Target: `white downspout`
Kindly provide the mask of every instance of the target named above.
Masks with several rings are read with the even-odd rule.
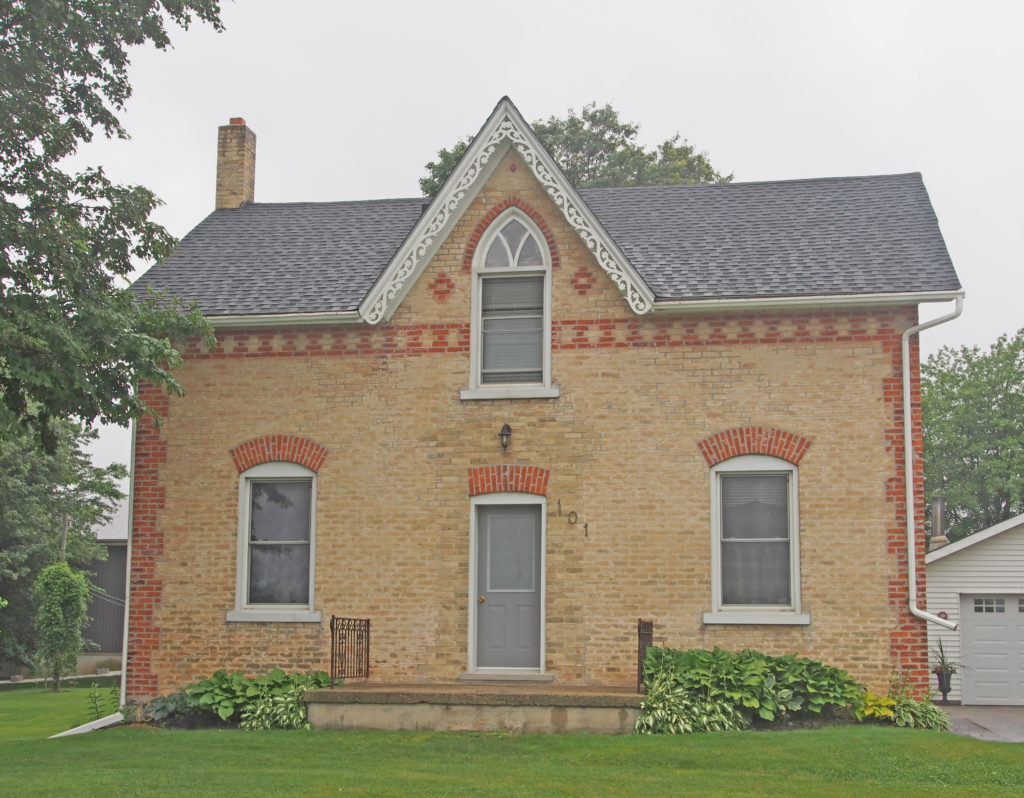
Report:
[[[134,480],[136,464],[136,438],[137,422],[133,420],[131,426],[130,460],[129,465],[128,522],[126,554],[126,565],[122,655],[120,687],[120,701],[122,706],[127,705],[127,697],[126,692],[128,645],[129,615],[132,563],[133,518],[134,514]]]
[[[965,296],[961,293],[955,297],[955,308],[951,313],[907,329],[902,333],[902,363],[904,450],[906,529],[908,564],[909,609],[915,617],[938,624],[948,629],[957,630],[957,624],[921,609],[916,602],[917,590],[915,516],[913,457],[910,357],[910,337],[919,332],[952,320],[961,315]]]

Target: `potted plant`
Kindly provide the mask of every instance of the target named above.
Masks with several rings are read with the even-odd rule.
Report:
[[[947,696],[951,689],[951,676],[957,672],[959,664],[951,660],[945,655],[942,640],[939,639],[937,649],[932,649],[935,656],[935,665],[932,669],[937,678],[939,690],[942,695],[942,704],[948,704]]]

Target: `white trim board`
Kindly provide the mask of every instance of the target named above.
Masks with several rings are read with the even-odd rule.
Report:
[[[515,492],[484,493],[470,498],[469,577],[467,599],[469,610],[469,625],[467,639],[467,669],[470,674],[490,674],[496,676],[516,672],[521,673],[546,674],[546,560],[547,538],[547,498],[541,495]],[[477,628],[477,563],[478,507],[492,505],[510,505],[515,504],[540,506],[541,539],[540,584],[539,667],[526,669],[478,668],[476,662]]]

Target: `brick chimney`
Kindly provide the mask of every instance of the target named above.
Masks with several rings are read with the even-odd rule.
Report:
[[[229,119],[229,124],[218,128],[216,192],[216,209],[236,208],[245,202],[254,202],[255,154],[256,136],[247,126],[243,118],[236,117]]]

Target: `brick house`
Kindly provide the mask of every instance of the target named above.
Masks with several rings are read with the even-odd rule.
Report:
[[[821,658],[880,690],[894,667],[927,681],[920,453],[917,326],[920,303],[960,301],[963,295],[919,174],[719,185],[573,190],[510,100],[501,100],[436,199],[283,204],[254,202],[255,137],[239,118],[219,130],[216,210],[137,283],[197,301],[218,332],[216,350],[189,343],[180,375],[188,396],[178,399],[141,386],[164,423],[139,422],[135,431],[127,686],[132,701],[167,693],[220,667],[250,672],[327,667],[331,614],[372,619],[371,681],[436,682],[517,675],[571,685],[627,685],[635,679],[637,617],[653,619],[656,643],[680,647],[749,647]]]

